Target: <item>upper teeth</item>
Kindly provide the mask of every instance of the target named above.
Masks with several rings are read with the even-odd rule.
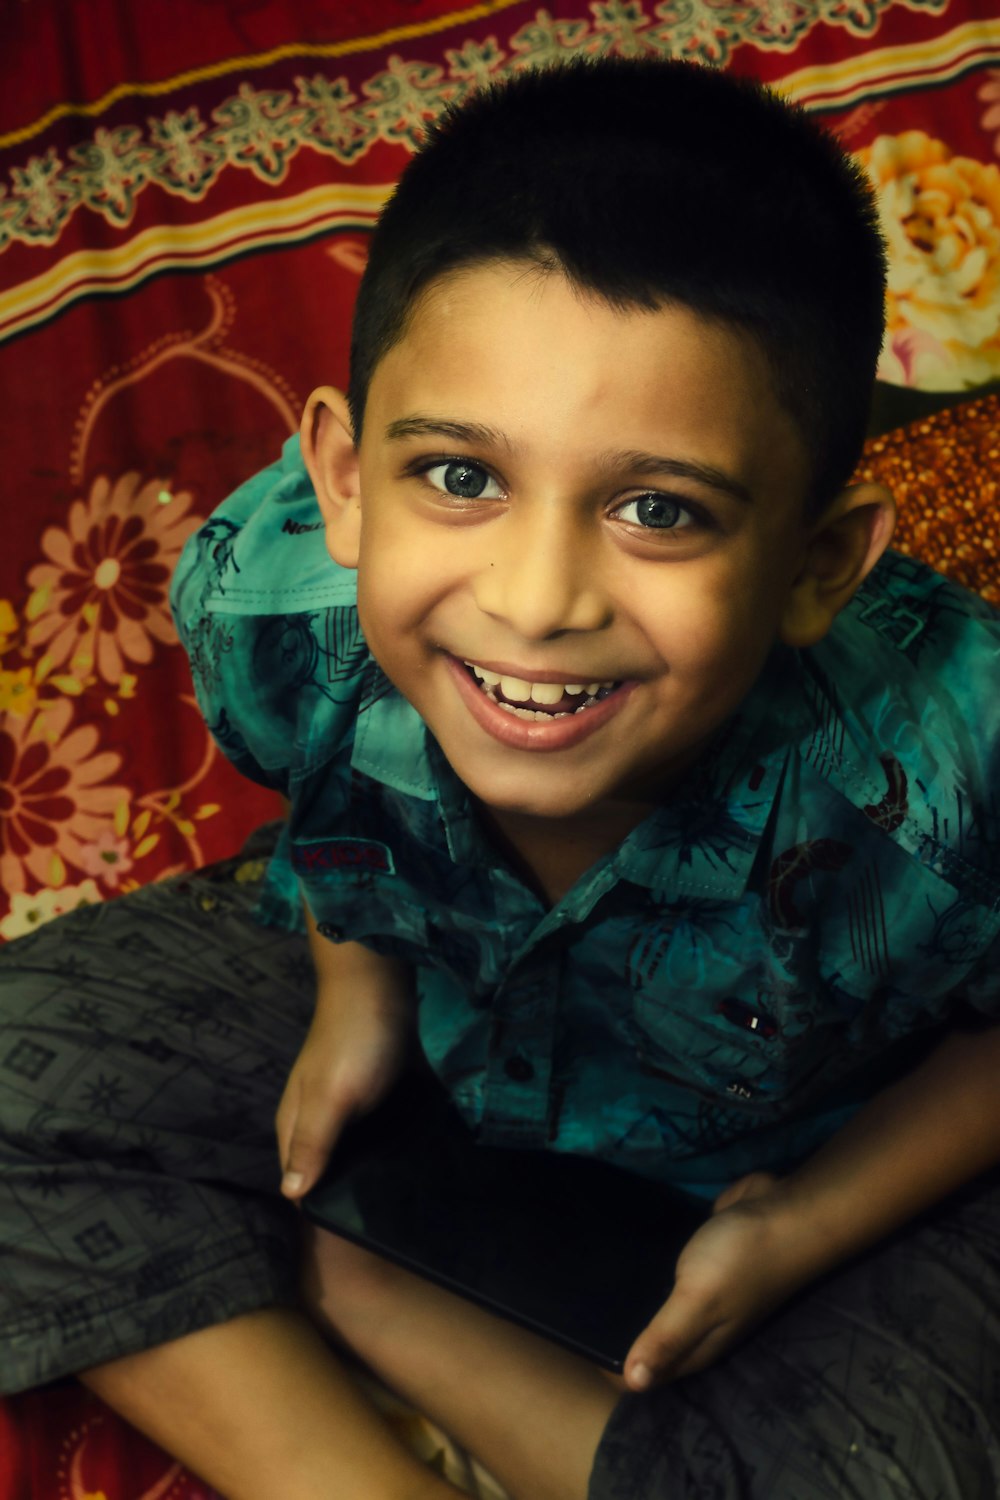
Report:
[[[550,706],[558,703],[565,693],[576,696],[585,693],[591,698],[603,688],[610,690],[615,682],[569,683],[532,682],[514,677],[496,673],[468,661],[464,662],[482,683],[489,688],[498,687],[505,698],[514,702],[533,702]]]

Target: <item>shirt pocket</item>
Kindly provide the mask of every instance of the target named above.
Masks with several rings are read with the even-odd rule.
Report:
[[[690,1087],[702,1097],[762,1122],[783,1117],[816,1091],[829,1056],[830,1038],[809,1024],[800,1001],[792,1005],[774,993],[743,984],[680,994],[647,989],[636,993],[634,1007],[638,1064],[641,1072]]]
[[[356,941],[383,955],[415,965],[427,964],[428,956],[428,916],[417,895],[393,876],[383,877],[370,873],[352,874],[326,872],[299,876],[320,935],[334,942]]]

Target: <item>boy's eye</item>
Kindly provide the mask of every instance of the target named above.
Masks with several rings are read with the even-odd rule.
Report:
[[[425,476],[432,485],[456,497],[465,499],[500,498],[501,492],[498,484],[483,467],[473,462],[461,460],[453,460],[434,464],[425,470]]]
[[[688,507],[668,495],[652,492],[625,502],[616,512],[617,518],[647,529],[674,530],[687,529],[693,522],[692,514]]]

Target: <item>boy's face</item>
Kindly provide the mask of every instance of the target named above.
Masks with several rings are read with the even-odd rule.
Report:
[[[471,267],[433,284],[417,304],[404,338],[378,364],[369,392],[359,456],[359,501],[327,532],[337,561],[358,567],[360,621],[370,648],[390,679],[421,714],[457,774],[477,798],[496,810],[553,818],[653,804],[746,696],[782,626],[787,600],[804,558],[806,457],[795,427],[773,397],[761,358],[736,333],[704,323],[683,307],[621,311],[579,292],[559,274],[542,275],[517,263]]]

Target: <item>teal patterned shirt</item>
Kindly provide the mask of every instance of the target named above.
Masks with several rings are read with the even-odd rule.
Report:
[[[911,559],[888,553],[820,645],[802,653],[778,647],[739,714],[721,730],[710,754],[655,812],[549,910],[488,841],[470,799],[417,714],[381,673],[358,630],[354,576],[328,557],[314,495],[294,438],[280,460],[234,493],[188,542],[174,579],[173,604],[204,716],[220,747],[243,773],[291,798],[290,825],[269,871],[262,916],[300,927],[300,887],[326,937],[356,940],[416,966],[420,1037],[429,1060],[484,1143],[587,1153],[707,1196],[749,1169],[788,1170],[841,1125],[876,1089],[913,1067],[949,1025],[980,1025],[1000,1008],[1000,690],[1000,621],[983,602]]]

